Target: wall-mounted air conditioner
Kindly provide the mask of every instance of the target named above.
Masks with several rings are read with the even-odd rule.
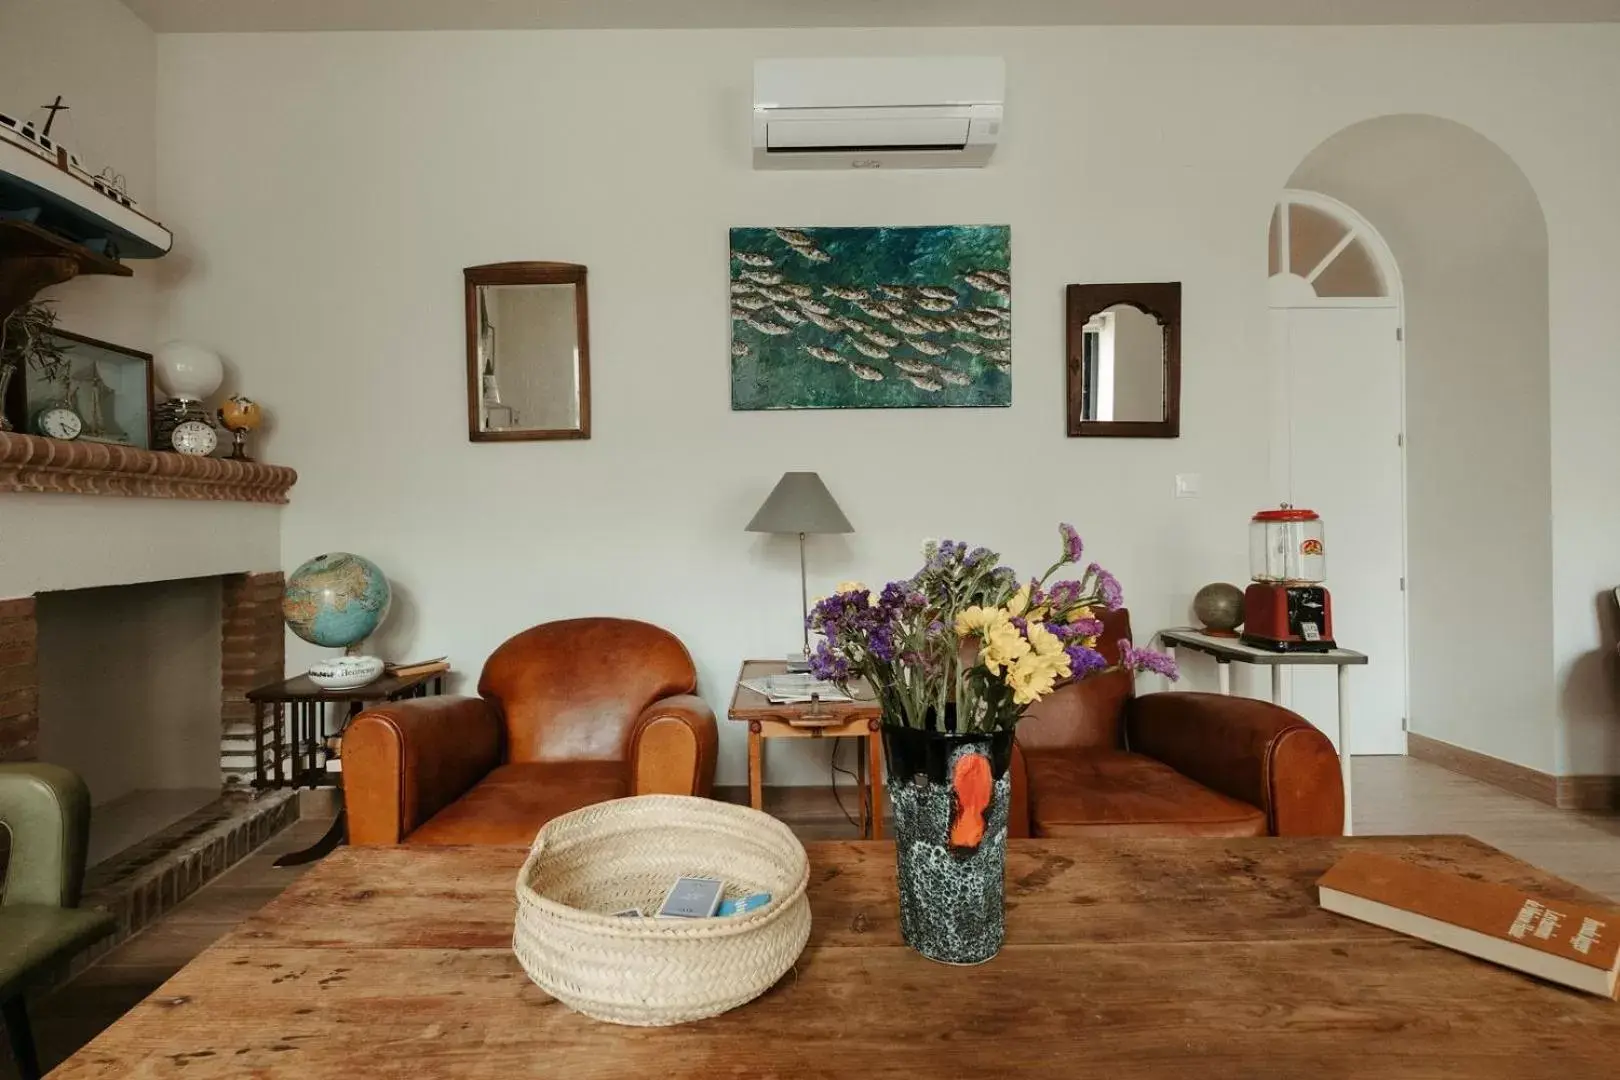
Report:
[[[997,143],[1003,116],[1005,72],[1001,57],[770,59],[755,61],[754,75],[753,147],[755,168],[880,168],[975,167],[986,165]]]

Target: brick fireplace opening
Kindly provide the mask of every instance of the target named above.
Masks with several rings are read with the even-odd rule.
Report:
[[[44,761],[72,768],[84,778],[93,796],[87,899],[116,912],[125,935],[141,927],[298,816],[292,792],[255,792],[250,689],[282,678],[285,646],[279,605],[284,575],[271,571],[39,593],[35,596],[0,601],[0,761]],[[0,874],[5,868],[5,831],[0,829]]]

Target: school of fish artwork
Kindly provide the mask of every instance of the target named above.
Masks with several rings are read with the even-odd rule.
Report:
[[[1006,406],[1011,404],[1011,312],[1010,227],[985,225],[902,227],[747,227],[730,229],[730,274],[732,401],[734,410]]]

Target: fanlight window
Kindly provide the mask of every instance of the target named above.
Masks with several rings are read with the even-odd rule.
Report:
[[[1368,240],[1355,225],[1323,209],[1285,196],[1274,209],[1269,236],[1269,271],[1274,291],[1295,299],[1388,297],[1391,291]]]

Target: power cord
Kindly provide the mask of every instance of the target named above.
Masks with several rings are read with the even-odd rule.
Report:
[[[861,827],[859,821],[848,812],[838,793],[838,775],[842,774],[859,784],[859,776],[854,772],[839,766],[837,759],[840,746],[844,740],[833,738],[829,758],[829,785],[832,796],[839,809],[850,825],[858,829]]]

